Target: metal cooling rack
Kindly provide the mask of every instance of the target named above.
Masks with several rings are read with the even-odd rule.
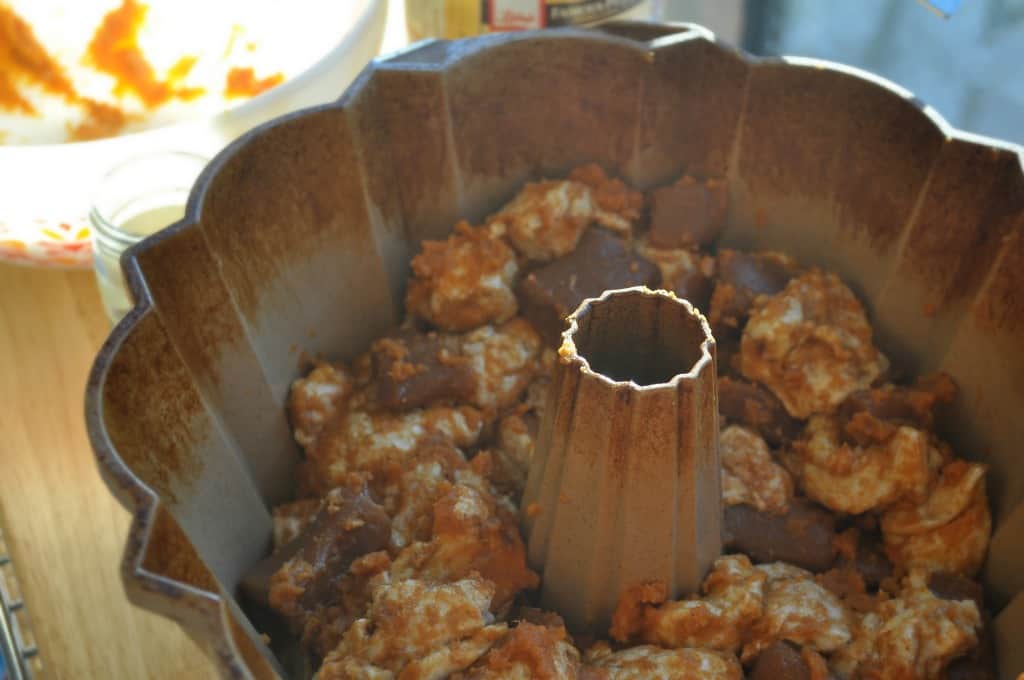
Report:
[[[41,666],[37,647],[29,625],[28,614],[25,608],[3,532],[4,527],[0,526],[0,656],[3,656],[3,667],[8,680],[32,680],[41,675]]]

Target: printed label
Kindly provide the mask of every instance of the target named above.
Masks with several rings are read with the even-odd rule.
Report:
[[[501,32],[589,24],[611,18],[643,5],[643,0],[406,0],[406,17],[410,38],[414,41],[429,37],[458,38],[489,32]]]
[[[546,24],[550,26],[566,26],[589,23],[605,19],[630,9],[639,4],[641,0],[547,0]]]
[[[542,28],[545,24],[544,0],[489,0],[489,13],[491,29],[495,31],[512,31]]]

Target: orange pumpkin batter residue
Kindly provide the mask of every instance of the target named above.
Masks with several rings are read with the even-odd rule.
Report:
[[[81,97],[65,74],[60,64],[53,59],[35,36],[31,26],[8,7],[0,3],[0,108],[31,115],[39,115],[34,106],[19,90],[18,85],[23,83],[35,86],[47,92],[60,96],[68,102],[83,107],[86,114],[80,124],[68,127],[71,140],[87,140],[110,136],[118,133],[127,121],[124,113],[117,107]]]
[[[120,95],[131,93],[137,96],[148,109],[156,108],[173,97],[189,100],[196,98],[205,91],[201,88],[177,88],[175,84],[186,76],[196,61],[193,57],[184,57],[173,66],[166,81],[160,81],[137,43],[139,31],[149,7],[134,0],[123,0],[121,6],[107,13],[88,46],[88,58],[97,69],[116,78],[114,93]]]
[[[31,26],[5,5],[0,4],[0,108],[30,114],[37,113],[32,103],[21,94],[17,86],[19,82],[31,83],[49,92],[72,99],[77,97],[73,87],[58,63],[52,59],[36,38]]]
[[[75,141],[88,141],[113,136],[119,133],[127,121],[126,115],[120,108],[90,99],[82,99],[81,104],[85,107],[86,115],[80,124],[68,127],[69,139]]]
[[[167,76],[168,81],[173,82],[179,82],[183,80],[189,75],[197,60],[195,56],[186,55],[178,60],[169,70]]]
[[[171,86],[175,87],[174,96],[179,99],[186,101],[190,101],[199,97],[205,94],[205,88],[201,87],[180,87],[179,85],[190,73],[197,60],[196,56],[191,56],[187,55],[179,59],[169,70],[167,74],[167,81]]]
[[[280,72],[261,79],[256,78],[253,67],[235,67],[230,70],[227,76],[224,93],[226,97],[253,97],[280,84],[285,78]]]
[[[81,108],[84,114],[79,124],[68,124],[69,139],[75,141],[99,139],[119,134],[130,117],[118,106],[83,97],[78,93],[59,62],[53,59],[36,37],[31,25],[0,0],[0,110],[38,116],[36,107],[20,88],[26,85],[59,97]],[[155,109],[172,98],[189,101],[204,95],[205,88],[182,86],[197,61],[195,56],[183,56],[169,69],[165,79],[159,79],[138,44],[138,35],[149,8],[136,0],[122,0],[121,5],[105,15],[89,43],[86,60],[90,66],[115,78],[114,94],[120,96],[130,94],[138,98],[147,109]],[[229,97],[252,97],[275,86],[285,79],[281,73],[258,79],[252,68],[233,68],[227,76],[225,95]]]

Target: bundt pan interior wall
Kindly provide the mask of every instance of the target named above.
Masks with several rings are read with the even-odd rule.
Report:
[[[866,301],[884,351],[912,371],[947,370],[962,387],[944,433],[964,456],[989,462],[995,530],[984,578],[993,603],[1004,679],[1024,668],[1024,621],[1024,177],[1019,149],[957,132],[907,92],[862,72],[810,60],[760,60],[719,44],[700,26],[623,24],[599,32],[557,31],[421,44],[370,66],[338,102],[279,119],[246,135],[212,162],[193,190],[185,220],[132,249],[122,260],[137,303],[101,349],[87,387],[87,420],[100,468],[111,489],[134,514],[121,571],[129,597],[140,606],[176,619],[214,654],[228,677],[276,677],[283,672],[232,595],[241,576],[269,547],[270,505],[288,499],[299,450],[291,440],[283,406],[302,354],[349,358],[399,319],[409,261],[421,239],[443,237],[459,217],[477,221],[498,207],[526,180],[558,176],[579,163],[594,161],[642,188],[671,181],[684,172],[727,177],[731,196],[725,245],[780,249],[839,273]]]

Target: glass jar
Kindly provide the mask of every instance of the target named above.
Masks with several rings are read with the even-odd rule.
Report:
[[[93,262],[102,302],[109,318],[115,324],[134,306],[120,264],[120,256],[128,247],[183,218],[188,195],[196,179],[209,160],[191,153],[170,151],[136,156],[117,165],[106,174],[97,189],[90,213],[93,237]]]

